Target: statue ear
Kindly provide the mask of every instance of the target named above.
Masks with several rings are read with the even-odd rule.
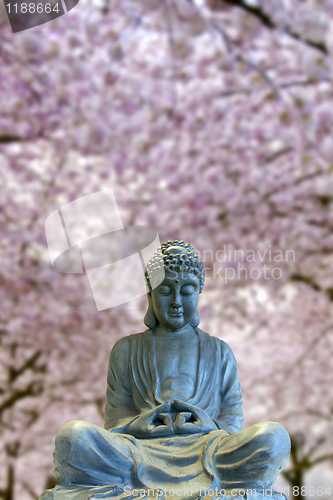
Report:
[[[198,326],[200,322],[200,318],[198,312],[198,310],[196,310],[195,314],[190,322],[190,325],[195,328],[196,327]]]
[[[151,297],[151,293],[147,293],[148,299],[148,309],[144,318],[144,324],[149,328],[153,330],[157,327],[157,320],[153,310],[152,300]]]

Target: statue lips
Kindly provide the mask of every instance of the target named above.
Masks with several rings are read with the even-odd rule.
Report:
[[[172,309],[169,314],[171,315],[169,316],[176,317],[181,317],[183,314],[183,310],[181,309]]]

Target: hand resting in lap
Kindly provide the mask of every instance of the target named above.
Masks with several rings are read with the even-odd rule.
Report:
[[[207,433],[218,428],[215,423],[204,410],[180,400],[175,399],[162,404],[155,408],[147,410],[129,424],[127,432],[137,438],[168,437],[180,434]]]

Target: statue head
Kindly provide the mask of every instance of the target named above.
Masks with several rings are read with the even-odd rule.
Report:
[[[188,324],[194,327],[198,326],[200,321],[197,309],[198,298],[203,288],[205,276],[204,266],[199,256],[191,245],[182,241],[175,240],[163,243],[150,260],[147,266],[145,275],[149,291],[148,295],[149,305],[144,321],[149,328],[154,329],[160,324],[172,330],[176,330]]]

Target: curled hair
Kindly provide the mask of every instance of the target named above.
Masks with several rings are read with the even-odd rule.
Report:
[[[148,263],[145,274],[146,280],[150,293],[154,287],[154,279],[161,271],[164,267],[164,270],[178,272],[182,271],[192,273],[198,277],[200,285],[200,294],[204,286],[205,272],[203,264],[200,258],[193,247],[190,244],[183,241],[175,240],[169,240],[161,245],[161,247],[157,250]]]

